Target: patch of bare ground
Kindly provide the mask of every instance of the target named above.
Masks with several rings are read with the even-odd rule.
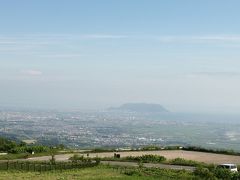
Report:
[[[209,163],[219,164],[224,163],[231,163],[240,164],[240,156],[228,155],[219,154],[200,152],[191,151],[177,150],[165,150],[161,151],[140,151],[132,152],[134,151],[128,152],[120,152],[118,153],[122,156],[120,157],[133,156],[139,156],[148,154],[159,155],[166,157],[168,159],[182,158],[188,160],[192,160],[200,162]],[[91,157],[96,157],[94,156],[103,157],[112,157],[114,153],[108,153],[92,153],[88,155]]]
[[[139,156],[148,154],[159,155],[166,157],[168,160],[178,158],[182,158],[188,160],[199,161],[197,162],[212,163],[216,164],[229,163],[240,164],[240,156],[228,155],[210,153],[200,152],[191,151],[177,150],[163,150],[159,151],[135,151],[117,152],[119,153],[121,157],[132,156]],[[102,157],[100,158],[107,157],[113,157],[114,153],[115,152],[106,152],[104,153],[89,153],[89,157]],[[64,154],[60,155],[56,155],[55,157],[57,161],[67,161],[74,154]],[[30,160],[48,160],[52,158],[49,156],[44,156],[42,157],[38,157],[30,158]],[[86,156],[86,154],[83,155]]]

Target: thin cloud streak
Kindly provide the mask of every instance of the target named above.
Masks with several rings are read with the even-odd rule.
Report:
[[[229,47],[233,46],[236,48],[238,48],[240,44],[240,35],[204,35],[184,36],[178,35],[180,36],[171,36],[163,35],[165,36],[151,35],[132,35],[110,34],[101,34],[95,33],[97,34],[31,34],[27,35],[27,34],[11,36],[12,35],[0,35],[0,52],[18,52],[25,51],[30,52],[36,50],[44,49],[51,46],[54,47],[60,47],[72,44],[75,46],[76,43],[80,43],[83,41],[106,41],[110,40],[116,42],[116,44],[119,40],[128,42],[141,41],[148,43],[145,41],[156,41],[162,44],[192,44],[196,45],[201,44],[207,44],[224,47]],[[58,57],[74,57],[75,55],[64,55]],[[78,57],[80,55],[76,55]]]
[[[162,43],[240,43],[240,35],[205,35],[183,36],[181,35],[177,36],[165,35],[161,36],[157,35],[142,35],[137,36],[131,35],[125,35],[103,34],[44,34],[37,34],[33,35],[29,34],[30,35],[8,36],[0,36],[0,46],[5,45],[16,45],[20,44],[35,45],[45,45],[53,43],[57,43],[60,41],[69,41],[88,40],[86,39],[93,40],[108,40],[113,39],[117,40],[118,39],[135,40],[139,39],[146,40],[157,40]]]
[[[41,47],[52,46],[53,46],[65,45],[73,43],[78,43],[82,41],[91,40],[115,40],[128,38],[128,36],[122,35],[102,34],[50,34],[36,34],[34,35],[31,34],[27,35],[23,35],[13,36],[7,35],[9,36],[0,35],[0,51],[2,52],[7,51],[5,52],[20,50],[32,50],[33,48],[38,49]]]
[[[158,40],[163,43],[240,43],[240,35],[214,35],[210,36],[156,36],[154,37],[157,41]]]
[[[77,54],[49,54],[47,55],[40,55],[41,57],[46,58],[74,58],[83,57],[87,55]]]
[[[28,76],[40,76],[44,73],[43,72],[39,70],[35,70],[32,69],[28,70],[21,71],[21,74]]]
[[[240,77],[240,72],[196,72],[188,74],[185,76],[193,78],[198,77]]]

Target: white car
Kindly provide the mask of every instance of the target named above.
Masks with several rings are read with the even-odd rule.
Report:
[[[234,164],[222,164],[217,166],[220,168],[228,169],[232,172],[238,172],[237,166]]]

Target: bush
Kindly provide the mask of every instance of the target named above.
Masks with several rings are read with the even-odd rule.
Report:
[[[34,152],[36,153],[49,152],[50,150],[50,148],[46,146],[38,145],[34,145],[36,146],[18,146],[10,150],[11,153],[30,153]]]
[[[214,180],[218,179],[216,178],[214,173],[208,170],[210,169],[206,168],[199,167],[195,169],[197,170],[194,171],[194,175],[198,176],[203,179]]]
[[[194,178],[194,174],[191,172],[184,170],[175,170],[169,169],[153,168],[145,168],[145,167],[141,169],[140,174],[154,177],[156,179],[197,179],[195,178]]]
[[[30,154],[25,153],[22,153],[18,154],[9,154],[2,156],[0,156],[0,160],[8,160],[19,159],[23,159],[28,158],[28,155]]]
[[[233,150],[217,149],[208,149],[201,147],[194,146],[190,146],[188,147],[184,147],[183,150],[191,151],[206,152],[220,154],[235,155],[240,155],[240,153],[238,152],[233,151]]]
[[[220,179],[232,179],[233,178],[233,174],[230,170],[222,168],[216,168],[214,172],[215,176]]]
[[[96,164],[100,164],[101,160],[100,158],[96,157],[94,159],[96,162]]]
[[[3,138],[0,137],[0,153],[1,151],[4,152],[8,152],[12,149],[16,147],[18,145],[13,141],[11,141],[7,139]]]
[[[85,158],[84,156],[80,156],[76,154],[74,154],[74,156],[69,158],[70,161],[71,159],[71,161],[76,163],[79,162],[91,162],[91,159],[89,158]]]
[[[221,168],[213,168],[215,169],[209,168],[211,169],[199,167],[194,171],[194,175],[195,175],[201,178],[202,179],[214,180],[218,179],[225,180],[238,180],[240,178],[240,174],[238,173],[234,173],[227,169]]]
[[[170,164],[176,165],[191,166],[195,166],[202,165],[202,163],[190,160],[186,160],[182,158],[176,158],[174,159],[169,161]]]
[[[150,162],[155,163],[159,163],[164,161],[167,159],[163,156],[155,155],[145,155],[141,156],[134,156],[136,157],[131,156],[127,156],[125,159],[127,160],[141,162],[146,163]]]

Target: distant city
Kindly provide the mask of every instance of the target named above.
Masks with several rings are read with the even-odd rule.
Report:
[[[10,110],[4,110],[0,111],[0,136],[8,137],[19,141],[24,140],[28,142],[42,143],[48,145],[64,144],[66,146],[73,148],[97,148],[101,147],[108,148],[116,148],[139,147],[151,145],[163,146],[170,145],[175,145],[188,146],[193,145],[214,148],[240,150],[240,124],[238,116],[224,116],[196,114],[185,114],[169,112],[159,105],[139,104],[129,104],[116,108],[110,108],[104,111],[85,112],[75,111],[62,112],[54,111],[40,111],[26,110],[22,111]],[[139,110],[144,107],[149,108],[148,112]],[[155,109],[159,108],[159,112]]]

